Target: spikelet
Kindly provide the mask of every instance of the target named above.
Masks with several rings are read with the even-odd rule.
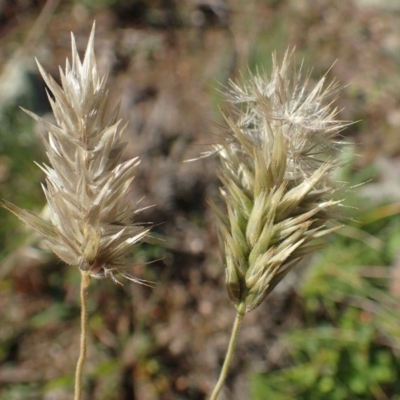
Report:
[[[124,198],[134,177],[135,168],[140,161],[136,158],[122,162],[121,157],[126,144],[120,141],[124,129],[118,119],[118,106],[108,118],[105,114],[108,92],[106,86],[107,76],[100,76],[97,69],[94,51],[94,38],[95,26],[93,25],[84,60],[80,60],[77,50],[75,40],[72,34],[72,64],[67,59],[65,72],[60,69],[61,86],[38,64],[40,72],[52,94],[48,95],[57,125],[52,125],[33,113],[24,110],[46,129],[42,137],[50,164],[40,166],[46,175],[46,184],[43,188],[51,215],[51,223],[32,213],[7,202],[2,205],[39,233],[44,236],[49,247],[61,260],[70,265],[75,265],[95,278],[111,277],[115,282],[117,273],[136,282],[147,283],[132,277],[127,271],[132,246],[142,240],[149,230],[132,223],[132,217],[135,212],[133,205],[124,203]]]
[[[326,222],[334,217],[334,210],[340,201],[331,200],[335,189],[331,177],[336,165],[334,156],[337,145],[337,135],[346,124],[335,119],[337,112],[330,104],[324,105],[327,96],[337,91],[337,85],[333,83],[325,87],[325,76],[309,91],[309,74],[302,83],[300,70],[290,77],[289,71],[292,55],[287,52],[280,67],[273,55],[273,69],[270,78],[265,74],[253,76],[249,82],[238,85],[231,83],[229,93],[230,101],[237,105],[234,117],[225,117],[229,129],[221,144],[216,147],[221,159],[220,179],[222,183],[221,194],[226,203],[227,214],[218,209],[220,243],[225,260],[226,285],[230,298],[237,307],[245,305],[246,312],[256,308],[291,269],[307,254],[319,248],[321,244],[317,239],[338,228],[327,228]]]

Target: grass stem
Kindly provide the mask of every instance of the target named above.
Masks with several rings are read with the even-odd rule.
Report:
[[[223,386],[227,376],[231,363],[234,353],[240,329],[245,312],[246,305],[243,303],[237,308],[237,312],[234,324],[232,330],[230,339],[223,365],[219,378],[211,395],[210,400],[217,400],[219,394]]]
[[[75,391],[74,400],[81,400],[82,396],[82,372],[84,363],[86,358],[87,342],[87,319],[88,319],[86,291],[90,283],[90,276],[88,272],[81,271],[80,299],[81,301],[81,325],[80,348],[80,353],[76,368],[75,375]]]

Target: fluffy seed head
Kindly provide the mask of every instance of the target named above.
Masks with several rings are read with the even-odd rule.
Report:
[[[56,125],[51,124],[34,114],[25,110],[30,115],[46,129],[42,136],[49,162],[40,167],[46,175],[46,184],[43,188],[51,215],[51,223],[28,211],[6,202],[2,205],[44,236],[51,250],[68,264],[75,265],[95,278],[110,277],[115,280],[114,274],[118,273],[133,281],[144,282],[139,279],[131,277],[127,271],[132,246],[146,236],[148,230],[131,222],[135,210],[133,206],[123,201],[134,177],[135,168],[139,162],[137,158],[121,162],[122,153],[126,144],[120,141],[124,129],[118,119],[118,107],[107,117],[105,113],[108,94],[106,86],[107,76],[99,76],[94,53],[94,25],[93,27],[83,61],[79,57],[74,37],[72,34],[72,63],[67,60],[64,72],[60,68],[61,86],[38,64],[40,72],[51,93],[48,97],[56,120]]]
[[[215,207],[220,221],[220,240],[226,264],[226,285],[230,298],[237,307],[245,302],[247,312],[258,306],[280,281],[303,257],[321,246],[317,239],[336,229],[327,227],[326,222],[333,217],[333,209],[341,202],[332,200],[332,195],[335,190],[332,180],[332,171],[336,168],[335,151],[338,144],[336,137],[346,124],[335,119],[338,110],[332,108],[330,103],[326,104],[326,98],[338,89],[335,82],[325,87],[325,76],[311,90],[309,75],[302,81],[301,70],[292,75],[289,70],[292,54],[286,53],[280,67],[273,55],[273,71],[270,77],[265,74],[254,75],[248,83],[230,85],[229,98],[236,106],[235,117],[226,117],[229,129],[221,144],[217,146],[221,162],[220,178],[222,183],[221,193],[226,203],[227,215]]]

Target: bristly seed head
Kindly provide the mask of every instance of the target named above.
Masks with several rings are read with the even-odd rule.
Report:
[[[99,76],[94,53],[94,34],[95,30],[93,25],[84,60],[80,60],[73,34],[72,38],[72,64],[67,59],[65,71],[60,70],[61,86],[38,64],[40,72],[52,94],[48,96],[57,124],[52,125],[33,113],[24,110],[47,130],[42,136],[50,165],[39,166],[46,173],[46,184],[43,188],[51,215],[51,223],[32,213],[7,202],[2,205],[46,238],[50,249],[67,264],[75,265],[95,278],[110,277],[118,283],[114,275],[118,273],[130,280],[147,284],[148,282],[133,277],[127,272],[132,246],[145,238],[149,230],[132,223],[132,217],[135,211],[133,205],[124,203],[124,198],[134,177],[135,168],[139,162],[137,158],[121,162],[122,153],[126,144],[120,141],[124,129],[118,119],[118,105],[109,117],[105,116],[108,94],[106,86],[107,76]]]
[[[227,207],[227,214],[216,208],[220,223],[219,235],[226,266],[226,285],[230,297],[236,306],[245,304],[247,312],[257,307],[281,280],[304,256],[321,247],[322,243],[315,240],[338,228],[326,228],[326,222],[334,217],[333,211],[340,202],[331,199],[336,187],[332,180],[332,173],[337,167],[335,151],[338,146],[337,135],[347,124],[336,119],[337,110],[331,108],[331,103],[325,104],[326,98],[337,91],[337,84],[333,83],[325,87],[325,76],[310,90],[309,73],[302,82],[300,70],[291,77],[289,71],[292,55],[287,51],[280,67],[274,54],[272,73],[270,77],[265,74],[253,76],[249,82],[239,85],[231,83],[228,94],[230,101],[236,105],[235,117],[225,117],[230,131],[220,145],[216,146],[221,162],[220,178],[222,183],[221,192]]]

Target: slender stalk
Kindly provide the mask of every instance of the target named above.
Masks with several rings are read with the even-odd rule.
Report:
[[[219,378],[217,383],[211,395],[210,400],[217,400],[219,394],[223,386],[227,376],[234,353],[238,337],[239,332],[245,312],[246,305],[243,303],[237,308],[237,312],[234,324],[232,330],[230,339],[225,358],[223,366],[221,370]]]
[[[81,270],[80,301],[81,299],[81,325],[80,348],[80,353],[76,368],[75,375],[75,391],[74,400],[81,400],[82,396],[82,371],[86,356],[87,342],[87,305],[86,290],[90,283],[90,273]]]

